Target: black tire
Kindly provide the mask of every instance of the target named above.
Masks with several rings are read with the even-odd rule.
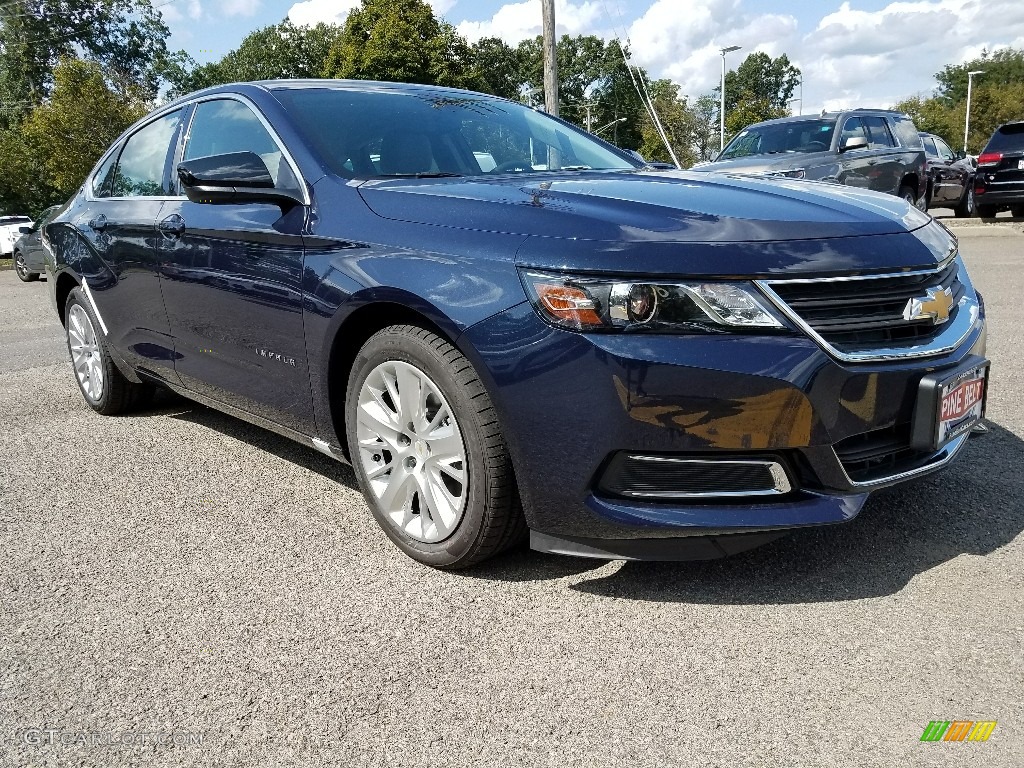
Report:
[[[13,257],[15,271],[20,280],[24,282],[36,281],[39,277],[39,273],[30,272],[24,259],[24,255],[18,250],[14,250]]]
[[[79,309],[88,317],[100,361],[95,366],[101,374],[98,395],[89,390],[76,369],[73,375],[86,402],[95,411],[104,415],[115,415],[126,412],[148,403],[155,389],[150,385],[132,382],[123,375],[111,357],[97,317],[81,288],[76,287],[69,293],[65,308],[66,341],[74,366],[75,358],[72,339],[73,334],[78,332],[74,320]]]
[[[996,216],[998,209],[995,205],[976,204],[976,215],[981,218],[992,218]]]
[[[904,200],[912,206],[920,208],[914,191],[912,187],[908,185],[904,185],[899,188],[898,195],[900,198]]]
[[[975,207],[975,197],[973,183],[972,181],[965,190],[960,200],[954,209],[955,216],[959,218],[965,218],[973,216]]]
[[[527,530],[520,505],[511,459],[491,400],[470,362],[452,345],[434,333],[415,326],[403,325],[385,328],[370,338],[360,350],[351,369],[346,394],[346,436],[353,467],[366,501],[379,525],[393,542],[408,555],[419,562],[436,568],[455,569],[469,567],[497,554],[525,538]],[[371,487],[358,439],[359,396],[365,382],[378,367],[390,363],[405,364],[428,376],[447,402],[461,436],[465,452],[466,488],[462,515],[446,538],[430,543],[411,536],[387,515]],[[398,467],[398,457],[394,455],[384,459],[393,467]],[[415,490],[409,493],[412,507]]]
[[[1010,211],[1012,216],[1016,218],[1024,218],[1024,205],[1017,205],[1011,207]]]

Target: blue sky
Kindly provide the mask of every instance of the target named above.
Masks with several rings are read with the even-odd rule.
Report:
[[[1007,46],[1024,48],[1024,0],[847,0],[788,0],[557,0],[558,34],[596,34],[603,37],[624,36],[631,41],[634,60],[656,77],[668,77],[680,84],[683,93],[695,97],[714,88],[720,77],[721,60],[717,49],[731,45],[744,46],[727,60],[732,69],[750,52],[761,49],[774,57],[784,52],[804,71],[803,112],[852,106],[887,106],[914,94],[928,95],[935,86],[933,74],[947,64],[976,56],[981,50]],[[171,46],[187,50],[199,62],[215,60],[237,46],[249,32],[290,16],[294,22],[342,21],[359,0],[172,0],[161,8],[172,31]],[[540,0],[430,0],[435,10],[471,40],[495,34],[513,44],[540,31]]]

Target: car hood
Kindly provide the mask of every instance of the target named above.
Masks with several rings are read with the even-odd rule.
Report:
[[[665,171],[591,172],[486,178],[376,180],[363,183],[358,190],[369,208],[382,218],[447,227],[551,238],[624,242],[721,243],[788,241],[903,233],[926,224],[930,218],[895,197],[828,184],[781,178]]]
[[[835,162],[835,156],[830,152],[817,152],[813,153],[795,153],[771,155],[756,155],[727,160],[718,160],[695,167],[693,171],[704,173],[729,172],[733,173],[756,174],[775,173],[789,170],[814,167]]]

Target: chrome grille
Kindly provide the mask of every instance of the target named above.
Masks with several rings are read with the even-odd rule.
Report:
[[[942,353],[963,339],[977,317],[977,307],[959,259],[953,259],[934,269],[882,275],[832,278],[759,281],[759,285],[778,307],[836,356],[848,360],[908,357]],[[908,320],[903,315],[909,301],[926,295],[929,289],[948,289],[953,297],[948,322],[936,324],[932,319]],[[940,342],[951,334],[956,336],[951,345]]]

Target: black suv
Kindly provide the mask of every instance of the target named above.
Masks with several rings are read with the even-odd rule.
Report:
[[[814,116],[794,116],[752,124],[738,133],[712,162],[693,167],[693,171],[762,173],[826,181],[897,195],[924,210],[927,174],[924,146],[916,127],[907,115],[889,110],[857,109]]]
[[[1024,121],[1014,121],[997,128],[979,157],[975,189],[978,216],[991,217],[1001,210],[1009,207],[1014,217],[1024,217]]]

